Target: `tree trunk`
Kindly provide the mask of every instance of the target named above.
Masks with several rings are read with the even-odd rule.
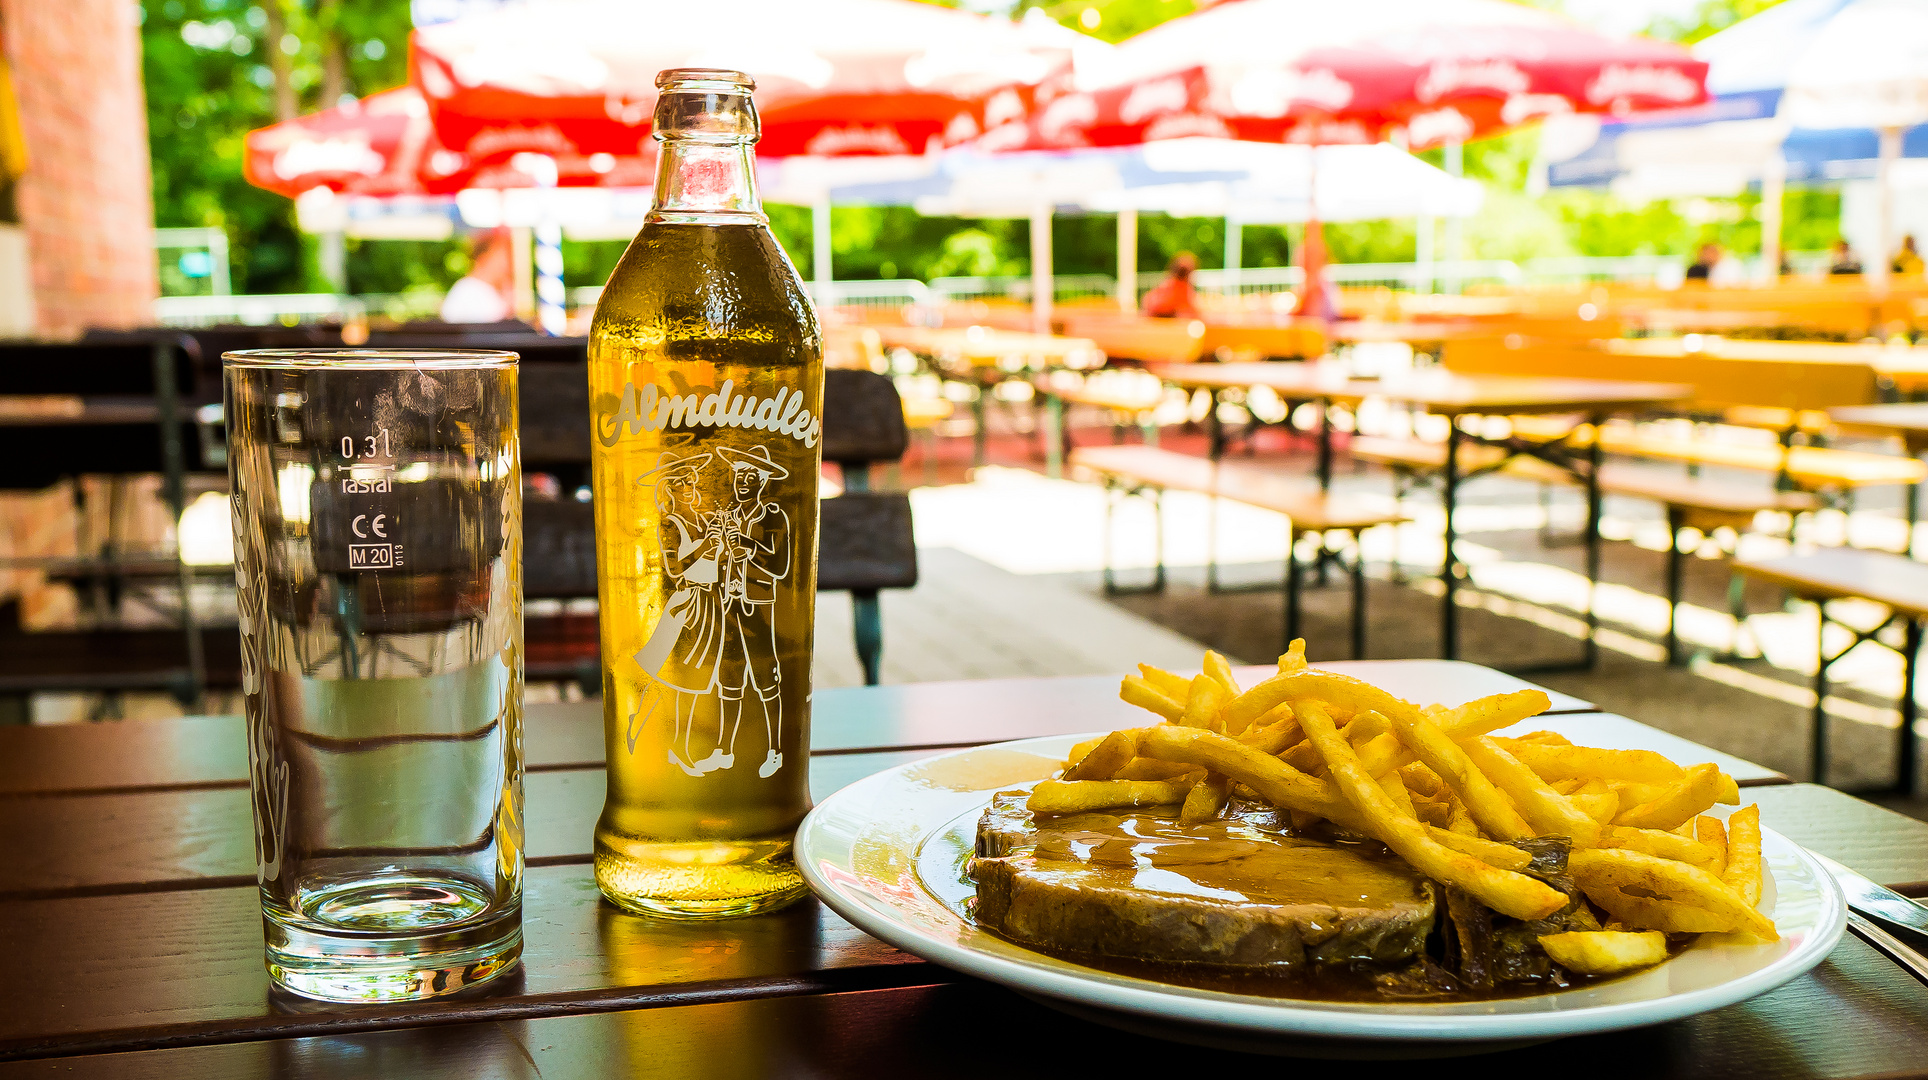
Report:
[[[321,0],[316,9],[316,17],[321,36],[322,73],[320,83],[320,107],[325,109],[336,106],[343,94],[348,91],[346,65],[346,47],[339,28],[340,0]]]
[[[288,32],[282,0],[261,0],[266,19],[266,49],[269,65],[273,76],[275,107],[278,120],[289,121],[297,117],[298,111],[295,93],[292,84],[292,61],[281,45]]]

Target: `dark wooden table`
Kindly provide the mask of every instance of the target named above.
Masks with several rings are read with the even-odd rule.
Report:
[[[0,934],[12,975],[0,997],[0,1080],[32,1076],[147,1077],[662,1077],[1078,1076],[1173,1067],[1277,1067],[1251,1058],[1166,1044],[1082,1023],[887,947],[810,900],[770,917],[686,925],[626,916],[598,898],[589,866],[590,829],[603,797],[598,723],[593,705],[530,707],[525,949],[522,971],[477,996],[381,1007],[311,1004],[272,991],[264,971],[240,724],[229,717],[0,730],[0,828],[12,856],[0,864]],[[1594,1076],[1928,1077],[1928,990],[1851,937],[1815,972],[1764,998],[1679,1023],[1496,1056],[1480,1066]],[[819,691],[811,778],[819,798],[863,775],[953,748],[1017,737],[1098,729],[1128,718],[1109,678],[1005,681]],[[1845,795],[1702,751],[1699,758],[1728,761],[1771,827],[1905,891],[1928,895],[1928,827]],[[1524,684],[1470,664],[1382,661],[1344,666],[1416,699],[1452,702]],[[1555,694],[1557,714],[1531,722],[1605,745],[1642,745],[1683,755],[1694,746]],[[1407,1074],[1412,1065],[1347,1065],[1367,1076]]]

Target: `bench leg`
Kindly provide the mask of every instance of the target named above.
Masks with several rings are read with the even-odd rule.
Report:
[[[1817,668],[1813,687],[1816,701],[1813,708],[1811,738],[1811,782],[1826,784],[1828,759],[1827,734],[1827,720],[1824,704],[1828,686],[1827,671],[1829,660],[1826,647],[1825,634],[1828,620],[1824,602],[1817,602]]]
[[[1300,629],[1301,568],[1296,552],[1297,535],[1294,526],[1288,523],[1286,530],[1284,601],[1284,645],[1281,652],[1288,648],[1293,640],[1301,636]]]
[[[1354,660],[1364,660],[1366,655],[1367,607],[1367,585],[1362,533],[1353,533],[1354,561],[1351,569],[1352,585],[1351,639],[1352,653]]]
[[[981,468],[987,463],[987,444],[988,404],[985,399],[988,387],[978,386],[972,405],[974,423],[972,468]]]
[[[880,604],[877,590],[853,590],[851,594],[852,602],[855,646],[864,671],[865,685],[874,686],[880,683],[882,641]]]
[[[1065,421],[1066,406],[1062,398],[1054,393],[1045,393],[1044,398],[1045,418],[1039,431],[1044,444],[1047,478],[1062,479],[1064,456],[1069,446]]]
[[[1918,521],[1921,490],[1921,482],[1907,486],[1905,497],[1906,526],[1904,554],[1914,557],[1916,529]]]
[[[1904,651],[1904,681],[1899,706],[1901,725],[1898,734],[1896,791],[1910,797],[1917,795],[1920,745],[1916,730],[1918,708],[1915,696],[1915,686],[1918,658],[1922,643],[1923,629],[1921,620],[1911,619],[1907,621]]]
[[[1154,493],[1153,500],[1155,523],[1155,555],[1156,563],[1153,590],[1162,593],[1166,586],[1165,525],[1163,514],[1163,489],[1159,489]]]
[[[1110,594],[1117,592],[1113,562],[1113,523],[1116,500],[1114,485],[1107,479],[1104,485],[1105,513],[1103,526],[1102,547],[1102,582],[1105,593]]]
[[[1684,561],[1680,548],[1680,535],[1683,525],[1683,513],[1679,508],[1670,506],[1667,510],[1670,545],[1667,564],[1667,596],[1669,608],[1665,638],[1666,662],[1671,666],[1678,666],[1680,662],[1677,637],[1677,614],[1682,592]]]
[[[1216,556],[1216,542],[1219,513],[1218,497],[1214,494],[1210,498],[1208,509],[1207,587],[1208,593],[1216,593],[1220,591],[1220,586]]]
[[[1455,549],[1455,516],[1459,478],[1458,455],[1461,438],[1457,417],[1453,417],[1449,426],[1442,483],[1442,494],[1444,514],[1444,555],[1442,567],[1441,646],[1440,659],[1458,660],[1458,620],[1456,592],[1459,583]]]

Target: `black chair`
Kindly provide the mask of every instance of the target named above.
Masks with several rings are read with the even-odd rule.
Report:
[[[117,529],[121,480],[132,475],[160,474],[163,500],[176,520],[185,507],[187,475],[216,468],[205,441],[189,437],[192,404],[201,394],[198,345],[186,335],[152,331],[122,340],[0,344],[0,396],[65,396],[82,400],[78,411],[14,412],[0,419],[0,489],[37,492],[71,476],[108,475],[109,531],[100,550],[73,559],[13,559],[13,565],[79,583],[91,582],[102,605],[116,605],[126,582],[139,579],[171,581],[178,591],[181,631],[172,644],[154,641],[155,632],[91,630],[77,635],[12,633],[8,646],[0,646],[0,693],[23,694],[39,690],[168,689],[190,706],[198,702],[207,684],[204,640],[190,605],[191,570],[176,558],[126,552]],[[49,663],[44,646],[60,641],[70,645],[64,662]],[[75,485],[77,504],[85,490]]]
[[[827,372],[822,434],[824,458],[838,464],[846,494],[821,502],[817,590],[851,592],[856,648],[869,685],[879,682],[882,650],[880,590],[915,586],[917,565],[909,497],[903,493],[869,491],[869,472],[874,463],[898,460],[907,446],[908,436],[896,387],[884,376],[865,371],[834,369]],[[524,503],[524,592],[527,599],[567,600],[597,596],[593,506],[586,502],[529,498]],[[589,418],[586,370],[533,364],[521,370],[521,417],[525,471],[554,471],[563,466],[586,467],[589,459]],[[576,678],[592,693],[599,679],[593,629],[574,616],[530,621],[527,657],[528,678]]]

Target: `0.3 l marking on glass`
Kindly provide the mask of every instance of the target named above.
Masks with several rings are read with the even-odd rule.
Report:
[[[342,473],[340,481],[342,494],[386,494],[392,492],[395,468],[389,430],[385,425],[362,437],[343,435],[340,441],[341,456],[350,463]],[[349,542],[348,549],[350,570],[394,569],[402,564],[402,546],[389,540],[390,514],[373,509],[355,516],[350,523],[352,535],[363,542]]]

